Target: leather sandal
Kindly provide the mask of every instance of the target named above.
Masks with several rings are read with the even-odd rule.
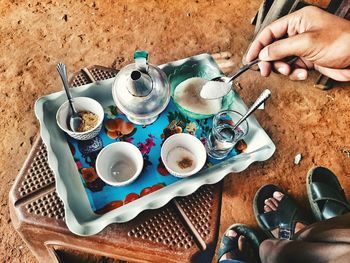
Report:
[[[225,254],[229,252],[232,254],[235,260],[242,260],[242,253],[238,248],[238,237],[242,235],[246,237],[246,240],[249,244],[254,252],[254,256],[260,263],[259,258],[259,245],[261,244],[261,240],[259,236],[249,227],[243,224],[233,224],[226,230],[221,240],[219,249],[218,250],[218,261],[220,262],[221,257]],[[234,230],[237,234],[237,236],[233,238],[227,236],[227,232],[230,230]]]
[[[279,229],[278,238],[283,239],[291,240],[294,236],[296,223],[302,223],[308,225],[307,221],[304,216],[300,209],[292,199],[283,190],[278,187],[274,185],[270,184],[262,187],[258,190],[254,198],[253,205],[254,213],[258,224],[265,233],[271,238],[275,238],[271,231],[277,228]],[[285,194],[279,203],[276,211],[265,212],[264,209],[265,204],[265,200],[273,197],[273,193],[277,191]]]
[[[319,221],[329,219],[350,212],[350,207],[345,195],[344,191],[341,186],[337,178],[333,172],[326,168],[322,167],[315,167],[310,170],[307,175],[307,189],[308,197],[312,211],[315,217]]]

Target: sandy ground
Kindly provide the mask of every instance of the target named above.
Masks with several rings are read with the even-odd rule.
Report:
[[[134,49],[144,49],[150,51],[152,63],[158,64],[205,52],[212,53],[223,51],[231,52],[237,68],[252,36],[253,28],[249,22],[260,4],[258,0],[250,1],[206,1],[202,0],[192,1],[181,0],[177,1],[132,1],[10,1],[0,1],[0,114],[0,202],[0,262],[35,262],[34,258],[12,227],[8,208],[8,192],[32,145],[33,138],[38,132],[38,124],[33,112],[34,101],[40,96],[62,89],[54,64],[63,60],[71,73],[85,66],[96,64],[110,66],[117,60],[117,67],[130,62]],[[303,82],[293,82],[275,74],[266,79],[259,76],[259,72],[248,72],[241,80],[242,89],[238,92],[249,105],[265,86],[271,89],[273,96],[265,110],[257,113],[257,118],[276,144],[277,150],[274,156],[267,162],[255,164],[242,173],[225,178],[220,234],[233,222],[241,222],[251,225],[255,225],[251,207],[254,194],[263,183],[275,183],[285,188],[307,208],[305,188],[305,174],[312,165],[324,165],[334,170],[346,191],[350,196],[350,160],[343,150],[350,149],[350,138],[348,134],[350,119],[348,112],[350,101],[350,86],[344,84],[327,92],[313,88],[313,78]],[[293,164],[294,155],[302,152],[303,158],[299,166]]]

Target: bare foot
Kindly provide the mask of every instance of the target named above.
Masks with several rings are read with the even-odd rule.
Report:
[[[265,202],[264,211],[267,212],[276,211],[280,201],[281,201],[284,195],[283,193],[276,191],[273,193],[273,197],[266,199],[265,198]],[[296,233],[305,227],[305,225],[301,223],[297,222],[295,226],[295,232],[293,233]],[[274,237],[277,238],[279,237],[279,229],[277,228],[271,231],[271,232]]]
[[[223,255],[219,260],[219,261],[227,259],[233,259],[245,261],[249,263],[257,262],[257,261],[254,256],[255,253],[250,245],[247,241],[245,236],[241,235],[239,235],[233,230],[229,230],[225,235],[232,239],[237,239],[238,237],[238,249],[240,252],[239,256],[238,256],[233,253],[229,252]]]

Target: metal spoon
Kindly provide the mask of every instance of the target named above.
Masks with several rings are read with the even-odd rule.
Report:
[[[243,121],[245,120],[257,109],[270,97],[271,93],[272,92],[268,89],[265,89],[256,100],[253,104],[247,111],[243,116],[234,126],[232,130],[236,130]]]
[[[211,81],[220,81],[228,83],[232,81],[236,78],[238,77],[249,69],[256,64],[260,62],[260,59],[256,59],[249,63],[248,63],[239,69],[230,76],[226,77],[227,76],[222,76],[211,79]]]
[[[256,59],[242,67],[230,76],[226,77],[227,76],[223,76],[217,77],[212,79],[203,86],[200,95],[203,99],[217,99],[223,97],[230,92],[232,88],[230,82],[231,82],[249,69],[253,66],[261,61],[260,59]],[[298,58],[293,56],[292,57],[288,57],[285,62],[290,65],[295,62]]]
[[[61,78],[71,109],[72,113],[69,117],[69,121],[68,121],[70,128],[73,132],[78,132],[80,125],[81,127],[82,119],[80,115],[76,110],[74,106],[73,100],[71,95],[69,86],[67,78],[66,68],[65,64],[61,63],[58,63],[56,67],[57,70]]]

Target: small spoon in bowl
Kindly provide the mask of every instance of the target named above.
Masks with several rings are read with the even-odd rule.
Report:
[[[69,121],[68,121],[70,128],[73,132],[78,132],[80,127],[82,123],[82,119],[80,115],[77,111],[74,106],[73,100],[71,95],[69,86],[67,78],[66,68],[65,64],[61,63],[58,63],[56,67],[57,70],[61,78],[69,103],[72,113],[69,117]]]

